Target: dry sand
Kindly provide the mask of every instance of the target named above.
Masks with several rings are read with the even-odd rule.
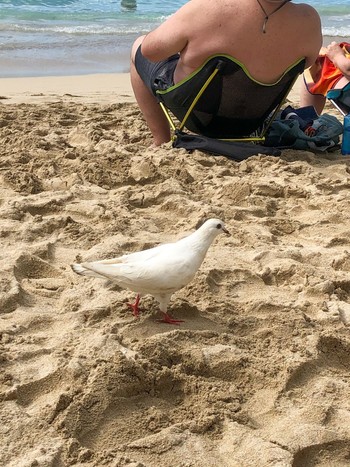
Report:
[[[1,264],[0,283],[0,465],[8,467],[120,466],[139,467],[268,467],[350,466],[350,203],[349,159],[336,154],[316,155],[309,152],[285,151],[280,158],[255,156],[239,164],[224,158],[172,150],[168,144],[157,150],[149,149],[150,135],[134,102],[128,82],[115,81],[115,76],[25,80],[1,80],[0,127],[1,200],[0,205]],[[150,296],[143,299],[141,318],[135,322],[126,304],[134,298],[132,293],[99,280],[75,275],[69,265],[75,261],[108,258],[179,238],[192,231],[201,218],[214,216],[224,219],[232,237],[218,236],[193,282],[173,296],[170,312],[186,321],[178,327],[159,323],[157,305]]]

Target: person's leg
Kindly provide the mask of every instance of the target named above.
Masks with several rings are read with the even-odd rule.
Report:
[[[341,89],[347,85],[350,82],[349,79],[344,76],[335,84],[334,89]]]
[[[152,134],[155,146],[159,146],[163,143],[170,141],[170,127],[164,113],[157,102],[156,98],[146,86],[140,77],[135,67],[135,58],[136,52],[143,40],[144,36],[137,38],[132,48],[130,70],[131,82],[136,99],[142,113],[149,127]]]
[[[307,85],[304,80],[303,78],[302,81],[300,91],[300,107],[313,106],[318,114],[320,115],[321,114],[323,110],[325,105],[326,100],[325,96],[312,94],[308,89]]]

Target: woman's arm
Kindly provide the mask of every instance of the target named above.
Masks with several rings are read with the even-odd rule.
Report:
[[[327,56],[334,64],[344,75],[346,78],[350,79],[350,58],[347,58],[344,49],[340,45],[333,41],[327,48]]]
[[[145,57],[154,62],[163,60],[174,54],[181,52],[186,46],[188,42],[188,36],[191,29],[191,23],[198,13],[197,12],[197,6],[198,1],[194,0],[186,4],[178,10],[162,24],[146,36],[142,43],[142,53]]]

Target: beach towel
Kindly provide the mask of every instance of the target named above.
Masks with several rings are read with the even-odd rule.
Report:
[[[323,114],[312,121],[311,125],[306,128],[300,125],[301,119],[277,119],[272,122],[265,141],[266,145],[283,149],[292,148],[302,150],[309,150],[315,152],[334,150],[339,147],[340,137],[343,131],[343,125],[336,117],[328,114]]]
[[[322,55],[317,58],[316,62],[308,71],[305,75],[309,74],[310,78],[310,82],[308,82],[308,86],[309,90],[312,94],[316,94],[326,96],[327,92],[334,87],[339,80],[343,77],[343,74],[333,63],[326,55]],[[339,44],[343,49],[347,58],[350,59],[350,43],[343,42]],[[309,81],[308,79],[305,80]]]

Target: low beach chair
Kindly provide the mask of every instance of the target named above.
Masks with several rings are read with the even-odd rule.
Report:
[[[327,92],[326,98],[340,111],[343,116],[350,114],[350,82],[342,88],[338,89],[332,89]]]
[[[304,70],[305,60],[301,59],[289,67],[281,77],[274,84],[264,84],[253,79],[244,65],[229,55],[216,55],[208,58],[204,64],[184,80],[167,89],[162,89],[160,85],[157,91],[158,101],[165,114],[174,133],[174,147],[185,147],[178,143],[186,136],[185,128],[195,134],[213,139],[234,142],[246,142],[263,143],[268,129],[297,78]]]

